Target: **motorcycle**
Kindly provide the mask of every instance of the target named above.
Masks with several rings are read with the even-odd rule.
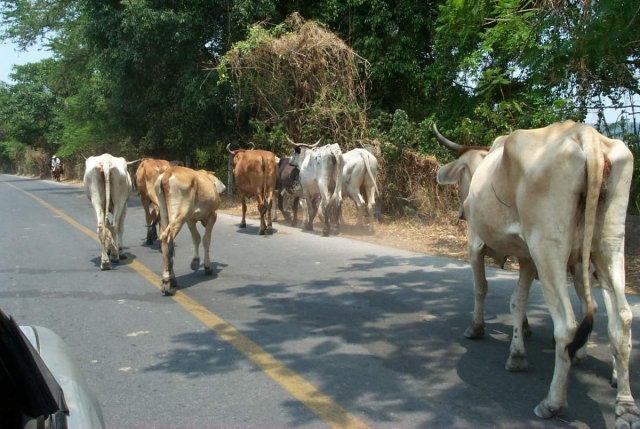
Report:
[[[61,181],[61,176],[64,172],[64,170],[62,164],[61,164],[54,168],[52,168],[51,172],[52,178],[59,182]]]

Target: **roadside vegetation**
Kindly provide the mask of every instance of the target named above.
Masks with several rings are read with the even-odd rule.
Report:
[[[81,177],[83,157],[108,152],[131,160],[145,156],[182,160],[191,167],[213,169],[222,178],[227,178],[227,144],[237,147],[250,143],[286,156],[286,135],[299,142],[337,142],[345,149],[370,146],[380,161],[379,183],[385,216],[430,223],[457,210],[456,191],[436,186],[434,178],[439,165],[451,158],[436,143],[430,128],[434,122],[447,137],[462,144],[489,145],[495,137],[514,129],[540,127],[565,119],[584,121],[591,117],[602,133],[625,140],[640,161],[640,124],[636,123],[640,53],[640,17],[636,2],[630,0],[570,1],[463,0],[399,2],[364,0],[299,1],[197,0],[186,2],[135,0],[17,0],[0,2],[1,39],[14,41],[25,49],[38,42],[52,51],[50,59],[13,68],[12,81],[0,84],[0,171],[39,175],[48,172],[47,161],[54,152],[65,162],[67,178]],[[635,174],[629,213],[640,212],[640,174]],[[619,107],[625,112],[613,121],[606,121],[606,107]]]

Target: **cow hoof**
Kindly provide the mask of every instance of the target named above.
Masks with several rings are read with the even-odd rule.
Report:
[[[265,231],[264,229],[260,229],[258,235],[265,235]]]
[[[200,259],[198,258],[193,258],[193,259],[190,266],[193,271],[197,271],[200,265]]]
[[[553,406],[547,403],[547,401],[545,398],[539,405],[535,407],[534,412],[538,417],[542,418],[547,419],[560,415],[563,411],[563,407]]]
[[[484,324],[477,324],[479,325],[471,324],[466,330],[464,334],[466,338],[471,339],[475,339],[483,337],[485,334],[485,328]]]
[[[239,224],[239,228],[245,228],[246,226],[246,222],[243,222]]]
[[[291,223],[291,227],[297,227],[298,223],[297,219],[296,221],[292,221]]]
[[[128,256],[126,254],[122,253],[120,253],[119,258],[120,260],[124,260],[128,259]]]
[[[528,368],[528,361],[526,355],[522,354],[514,354],[509,357],[507,362],[505,366],[505,369],[510,372],[517,372],[526,371]]]
[[[107,261],[102,261],[101,264],[100,269],[103,271],[112,269],[111,268],[111,266],[109,262]]]
[[[161,292],[166,296],[171,296],[175,295],[176,289],[177,283],[176,285],[175,279],[163,279],[162,282],[161,288]]]
[[[212,275],[213,273],[213,271],[211,267],[204,267],[204,271],[205,275]]]
[[[152,245],[154,241],[155,240],[151,239],[147,238],[146,243],[146,245]]]
[[[616,417],[615,421],[615,425],[616,429],[640,429],[640,411],[633,402],[624,402],[616,404],[615,411]]]
[[[119,263],[120,259],[119,256],[113,253],[110,255],[110,259],[111,263],[115,263],[115,264]]]
[[[313,231],[313,225],[311,224],[307,224],[304,229],[304,230],[309,231]]]
[[[323,237],[328,237],[330,235],[330,231],[326,229],[323,229],[322,234]]]
[[[176,291],[176,288],[172,287],[168,287],[168,288],[163,287],[162,290],[163,295],[166,296],[174,296]]]

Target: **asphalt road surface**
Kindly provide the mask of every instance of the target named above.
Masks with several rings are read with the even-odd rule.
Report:
[[[0,174],[0,308],[22,324],[50,327],[66,340],[99,397],[108,428],[282,428],[361,427],[382,428],[575,427],[612,428],[615,390],[608,386],[612,368],[606,333],[606,315],[599,290],[594,292],[600,307],[589,348],[589,358],[570,372],[569,407],[561,417],[547,421],[537,418],[532,410],[546,395],[553,371],[552,326],[537,282],[533,284],[528,313],[534,336],[526,342],[530,371],[510,374],[505,369],[511,334],[509,299],[517,274],[488,268],[490,288],[486,303],[487,334],[483,340],[466,340],[463,335],[473,306],[471,270],[465,263],[337,237],[325,237],[277,224],[274,236],[258,237],[256,220],[239,230],[239,218],[221,214],[212,232],[213,277],[189,270],[192,248],[189,232],[184,227],[177,240],[175,267],[180,291],[173,299],[158,291],[163,261],[157,245],[145,246],[144,216],[137,195],[129,200],[124,239],[127,259],[110,271],[99,270],[100,251],[95,232],[95,215],[81,187]],[[631,360],[631,380],[634,397],[640,398],[638,346],[640,299],[628,297],[634,313],[634,349]]]

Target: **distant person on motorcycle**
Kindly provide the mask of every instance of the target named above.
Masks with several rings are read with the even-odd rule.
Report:
[[[62,172],[62,167],[60,159],[54,154],[51,159],[51,172],[52,178],[54,178],[59,181],[60,176]]]

